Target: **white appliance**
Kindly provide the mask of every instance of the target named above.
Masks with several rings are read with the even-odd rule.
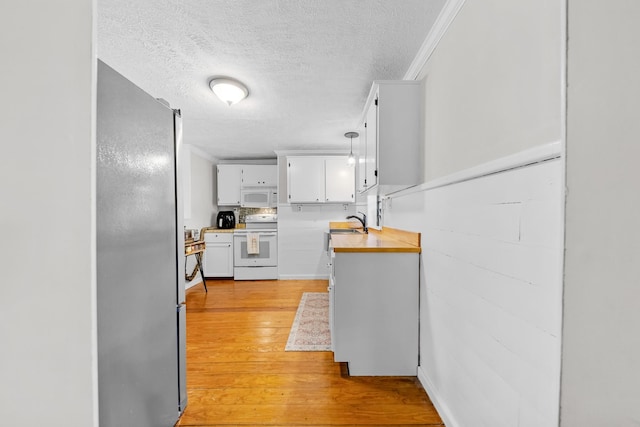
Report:
[[[245,220],[246,228],[234,230],[234,280],[270,280],[278,278],[277,247],[277,214],[255,214],[246,216]]]
[[[255,208],[272,207],[277,207],[277,187],[243,187],[241,190],[241,201],[240,203],[241,207],[251,207]]]

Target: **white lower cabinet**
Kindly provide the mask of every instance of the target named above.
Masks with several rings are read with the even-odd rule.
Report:
[[[209,232],[204,234],[204,239],[206,247],[203,259],[202,260],[204,273],[205,277],[233,277],[234,272],[233,255],[234,257],[233,238],[233,233],[213,233]]]
[[[330,294],[330,321],[335,362],[348,362],[350,376],[417,376],[418,357],[419,257],[418,253],[366,252],[332,252]]]

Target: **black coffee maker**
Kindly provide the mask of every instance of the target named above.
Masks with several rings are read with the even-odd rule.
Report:
[[[217,215],[216,223],[216,227],[220,229],[230,229],[235,228],[235,216],[233,211],[220,211]]]

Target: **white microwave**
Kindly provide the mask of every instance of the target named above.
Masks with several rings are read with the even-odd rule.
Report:
[[[277,187],[243,187],[241,190],[241,196],[240,207],[247,207],[258,208],[269,207],[277,207]]]

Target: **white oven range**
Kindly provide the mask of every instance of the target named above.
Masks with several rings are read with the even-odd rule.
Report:
[[[234,230],[234,280],[269,280],[278,278],[277,247],[277,214],[255,214],[246,216],[245,220],[246,228]]]

